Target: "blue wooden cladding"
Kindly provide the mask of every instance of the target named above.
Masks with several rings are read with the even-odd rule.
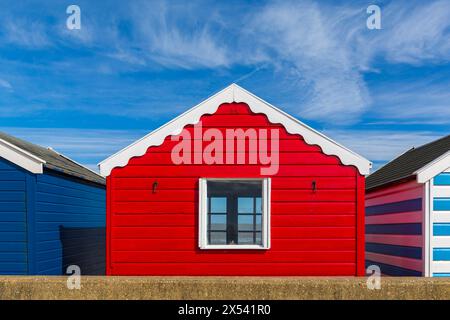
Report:
[[[450,236],[450,223],[434,223],[433,226],[433,235],[436,236]]]
[[[450,261],[450,248],[434,248],[433,251],[433,261]]]
[[[433,201],[433,210],[436,211],[450,211],[450,198],[434,198]]]
[[[396,245],[385,244],[375,243],[366,243],[366,250],[369,252],[391,255],[392,256],[397,256],[415,259],[422,259],[422,247],[415,247]]]
[[[400,267],[388,264],[386,264],[374,261],[366,260],[366,267],[373,265],[380,267],[382,271],[382,273],[387,275],[394,276],[420,276],[423,274],[422,273],[418,271]]]
[[[367,234],[388,234],[409,235],[422,235],[422,227],[421,223],[402,223],[400,224],[378,224],[366,225],[365,229]]]
[[[82,274],[105,274],[105,222],[106,217],[105,206],[105,186],[89,182],[50,170],[45,169],[43,174],[33,174],[15,165],[4,159],[0,158],[0,274],[7,275],[31,274],[54,275],[65,274],[68,265],[79,265]]]
[[[450,173],[442,173],[433,178],[433,182],[435,186],[450,186]]]
[[[25,199],[26,189],[26,173],[9,162],[0,160],[0,194],[8,194],[13,193],[14,195],[11,199],[4,195],[0,197],[0,274],[5,274],[10,275],[27,273],[27,250],[26,241],[27,237],[26,220],[26,203]]]
[[[388,214],[405,212],[420,211],[422,208],[422,198],[416,198],[418,199],[413,199],[396,202],[382,204],[380,205],[366,206],[366,216]]]

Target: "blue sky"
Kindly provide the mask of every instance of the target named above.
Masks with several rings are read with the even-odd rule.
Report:
[[[192,1],[2,1],[0,15],[0,130],[44,146],[50,146],[92,168],[100,161],[207,97],[234,82],[293,115],[374,162],[377,167],[407,149],[433,140],[450,133],[450,1]],[[374,3],[381,7],[381,30],[369,30],[366,26],[366,7]],[[81,9],[81,30],[68,30],[66,26],[66,7],[76,3]]]

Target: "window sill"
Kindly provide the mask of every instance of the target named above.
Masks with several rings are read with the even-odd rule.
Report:
[[[200,246],[200,249],[205,250],[213,249],[226,250],[267,250],[270,248],[265,246],[259,245],[206,245],[204,246]]]

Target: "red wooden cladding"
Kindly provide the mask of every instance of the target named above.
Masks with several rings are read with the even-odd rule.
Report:
[[[317,215],[330,214],[337,215],[341,214],[346,215],[351,214],[355,214],[355,202],[338,202],[334,203],[332,209],[329,202],[272,202],[272,212],[281,212],[286,215],[294,214]],[[181,213],[191,214],[196,208],[195,203],[189,202],[172,202],[169,201],[165,202],[115,202],[115,214],[154,214],[167,213],[171,214],[176,213],[183,214]]]
[[[318,202],[323,201],[350,202],[355,200],[355,194],[354,190],[324,190],[320,192],[314,192],[310,190],[282,190],[272,189],[272,202],[295,202],[299,201],[304,202],[314,201]],[[127,202],[142,201],[154,202],[167,201],[182,202],[193,201],[199,196],[196,190],[159,190],[154,193],[150,190],[121,190],[115,194],[114,199],[116,201],[129,201]]]
[[[330,206],[330,202],[276,202],[271,204],[272,212],[281,212],[286,215],[293,214],[320,215],[330,215],[328,214],[336,215],[343,214],[347,215],[356,213],[355,202],[334,202],[332,206]]]
[[[321,151],[320,147],[308,145],[303,142],[294,139],[290,140],[284,139],[280,139],[278,144],[279,150],[283,150],[283,153],[291,153],[295,152],[302,153],[320,153]],[[164,153],[171,154],[174,147],[176,145],[180,142],[176,141],[172,141],[169,139],[165,139],[165,141],[162,145],[149,147],[148,151],[155,154]],[[133,165],[135,161],[143,161],[138,157],[130,159],[128,165]],[[269,155],[272,148],[271,143],[267,143],[267,148]],[[202,142],[202,148],[208,145],[212,142]],[[227,153],[226,145],[224,144],[223,152]],[[234,153],[239,151],[236,143]],[[249,149],[247,141],[245,153]],[[191,151],[196,152],[192,146]],[[229,149],[228,152],[232,152]],[[299,143],[292,143],[297,142]]]
[[[298,255],[292,254],[292,251],[279,251],[275,252],[268,251],[248,252],[235,252],[227,256],[227,263],[247,263],[262,262],[260,263],[276,262],[282,260],[289,263],[325,263],[329,262],[346,263],[352,263],[354,260],[354,251],[314,251],[308,252],[308,255]],[[137,263],[177,263],[181,259],[186,262],[195,263],[209,263],[207,262],[218,263],[223,262],[223,257],[219,255],[206,251],[200,251],[196,252],[190,251],[169,251],[162,255],[156,251],[118,251],[114,253],[114,262],[119,263],[126,263],[131,260]]]
[[[175,228],[181,226],[196,226],[197,219],[190,214],[167,213],[165,214],[121,214],[114,218],[112,226],[171,226]],[[354,226],[355,216],[344,216],[324,215],[317,217],[319,218],[312,219],[307,215],[299,215],[288,214],[284,215],[272,216],[272,228],[279,226],[282,227],[309,226],[349,226],[351,218],[353,220],[352,226]],[[176,219],[175,221],[170,219]]]
[[[120,177],[135,177],[148,178],[171,177],[178,177],[182,176],[189,177],[202,177],[202,176],[230,178],[261,177],[260,169],[268,166],[260,165],[169,165],[165,166],[130,166],[114,169],[113,178]],[[281,165],[278,170],[277,177],[356,177],[356,169],[352,167],[348,167],[340,165]]]
[[[280,276],[299,276],[297,275],[312,276],[318,275],[327,276],[344,276],[354,274],[355,267],[355,263],[272,263],[274,262],[263,263],[259,262],[255,263],[239,263],[240,268],[236,270],[235,267],[236,263],[192,263],[188,262],[174,263],[153,263],[115,263],[113,272],[116,274],[126,274],[132,276],[161,274],[162,270],[164,275],[173,276],[187,275],[198,276],[211,276],[215,275],[232,276],[238,275],[245,276],[265,276],[273,274]]]
[[[223,134],[228,129],[244,128],[275,129],[279,130],[279,171],[271,179],[271,247],[267,250],[199,250],[198,245],[198,179],[202,177],[231,178],[250,178],[261,177],[260,169],[268,166],[259,164],[194,164],[173,165],[171,157],[172,148],[178,143],[167,137],[162,145],[150,147],[143,156],[132,158],[124,168],[114,168],[108,180],[107,273],[115,275],[326,275],[361,275],[361,253],[361,243],[358,238],[364,231],[360,216],[364,214],[360,194],[364,189],[364,179],[354,167],[342,165],[337,157],[323,154],[320,147],[306,144],[301,136],[289,134],[280,124],[271,124],[265,115],[252,113],[246,105],[241,103],[222,104],[214,115],[204,115],[201,119],[203,129],[218,128]],[[185,128],[193,134],[194,127],[190,125]],[[246,162],[250,158],[246,144]],[[158,182],[155,193],[153,189],[154,182]],[[313,180],[317,190],[312,190]],[[210,144],[204,141],[203,146]]]
[[[365,177],[358,175],[357,178],[357,208],[358,214],[356,218],[356,230],[357,246],[356,250],[357,262],[357,275],[362,276],[366,275],[365,264],[365,213],[364,215],[365,206],[364,202],[365,198]]]
[[[303,177],[293,178],[287,177],[281,178],[281,177],[272,181],[272,190],[278,189],[287,190],[291,189],[298,190],[311,190],[312,181],[315,181],[317,188],[322,190],[347,189],[353,189],[357,186],[354,177],[342,177],[339,179],[324,177],[311,177],[301,178]],[[189,189],[198,190],[198,178],[185,178],[167,177],[167,178],[158,178],[158,190],[182,190]],[[124,177],[114,179],[112,185],[112,189],[135,190],[151,190],[154,182],[152,179],[131,178]]]
[[[278,239],[272,240],[272,246],[271,250],[276,251],[291,251],[297,255],[306,254],[310,251],[316,251],[320,250],[329,251],[351,251],[355,252],[356,239],[332,239],[326,238],[322,239],[312,238],[306,239]],[[116,251],[178,251],[182,250],[199,252],[197,239],[166,239],[162,241],[159,239],[112,239],[112,254]],[[225,264],[229,253],[236,253],[236,250],[215,250],[211,254],[221,255]],[[246,252],[253,255],[255,251],[243,250],[237,252]]]
[[[209,128],[214,128],[213,140],[218,139],[216,140],[224,141],[227,134],[234,134],[236,140],[244,140],[255,134],[262,140],[270,140],[271,134],[270,129],[276,129],[280,140],[288,140],[292,142],[296,141],[300,142],[304,141],[300,135],[294,134],[289,134],[281,125],[261,126],[256,125],[250,128],[245,128],[237,126],[234,128],[225,125],[219,126],[208,126],[204,124],[207,122],[202,122],[202,128],[208,129]],[[185,126],[185,131],[189,132],[192,140],[203,140],[202,135],[198,136],[194,133],[198,132],[199,127],[195,127],[192,125]],[[319,146],[309,145],[301,146],[302,150],[313,152],[319,152],[320,150]],[[174,143],[176,141],[171,141],[174,137],[177,141],[182,134],[166,137],[165,139],[165,143],[170,142]],[[214,132],[220,131],[221,136],[216,136]],[[236,130],[240,128],[244,129],[242,131]],[[205,143],[208,143],[207,139],[205,139]],[[265,133],[261,131],[265,129]]]
[[[167,237],[172,239],[176,238],[180,239],[195,238],[196,234],[195,226],[189,221],[176,226],[170,225],[147,223],[141,224],[145,226],[143,228],[140,224],[133,226],[113,226],[111,231],[114,238],[135,239],[155,239]],[[295,225],[296,226],[289,226],[281,221],[272,226],[272,239],[279,239],[294,238],[298,239],[309,238],[351,238],[354,236],[355,226],[348,226],[348,221],[342,220],[337,223],[338,227],[332,226],[330,227],[316,226],[319,222],[310,223],[307,227]]]
[[[317,152],[293,152],[289,153],[280,153],[278,158],[274,158],[274,161],[271,163],[284,164],[294,164],[292,165],[307,164],[312,165],[323,164],[325,165],[330,164],[332,165],[339,164],[339,159],[335,157],[328,157],[324,158],[322,154]],[[172,159],[171,153],[156,153],[152,157],[146,158],[148,157],[137,158],[133,159],[132,165],[166,165],[171,163]],[[226,159],[226,153],[218,153],[214,156],[220,157],[222,159]],[[247,152],[245,159],[245,163],[250,163],[249,155]]]

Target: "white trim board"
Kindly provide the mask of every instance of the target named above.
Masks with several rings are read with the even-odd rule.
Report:
[[[39,174],[43,174],[43,166],[46,162],[45,160],[41,159],[26,151],[0,138],[0,157],[3,158],[32,173]]]
[[[235,84],[232,84],[174,119],[101,162],[99,163],[100,173],[103,176],[109,176],[112,170],[116,167],[121,167],[126,166],[132,157],[141,156],[146,153],[147,149],[151,146],[158,146],[162,144],[167,136],[180,134],[185,126],[198,123],[201,117],[206,114],[212,114],[216,112],[221,103],[243,102],[247,104],[254,113],[262,113],[266,115],[271,123],[281,123],[290,134],[300,134],[309,145],[319,145],[325,154],[337,156],[344,165],[354,165],[362,175],[368,175],[371,167],[371,162],[308,126],[300,121]]]
[[[97,172],[78,162],[61,153],[57,151],[51,147],[48,147],[46,148],[56,153],[60,156],[66,159],[83,168],[100,177],[102,176]]]
[[[449,151],[439,157],[413,173],[416,174],[418,184],[419,183],[424,183],[430,180],[439,174],[447,170],[450,166],[450,151]]]

